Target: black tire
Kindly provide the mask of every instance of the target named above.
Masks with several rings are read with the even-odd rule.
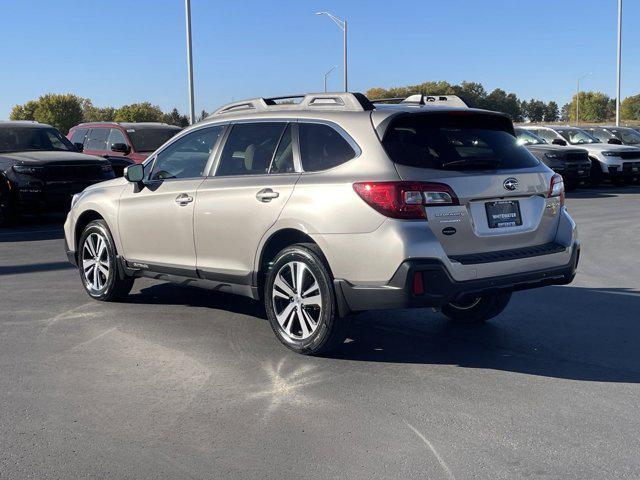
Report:
[[[270,270],[267,274],[264,290],[264,302],[266,313],[276,337],[286,346],[295,352],[307,355],[318,355],[336,348],[345,338],[346,321],[338,316],[332,275],[323,254],[316,245],[304,243],[291,246],[284,249],[277,254]],[[297,297],[297,292],[303,292],[315,280],[317,284],[320,297],[320,309],[311,310],[309,305],[300,304],[302,294]],[[296,289],[296,283],[291,270],[291,276],[287,279],[286,271],[292,263],[298,266],[298,262],[303,264],[313,276],[306,272],[301,287]],[[277,279],[279,283],[283,280],[298,299],[274,298],[274,284]],[[295,338],[304,336],[303,321],[307,331],[313,330],[307,338]],[[280,309],[279,315],[286,318],[283,326],[278,319],[276,308]],[[293,309],[289,314],[284,315],[287,308]],[[308,322],[305,318],[315,320],[314,324]],[[285,292],[278,287],[277,292]],[[290,333],[284,328],[287,324]]]
[[[599,162],[595,159],[591,159],[590,182],[591,186],[596,187],[600,185],[604,181],[602,169]]]
[[[117,253],[113,239],[105,220],[96,220],[89,223],[85,228],[78,243],[77,258],[79,271],[83,286],[89,295],[93,298],[100,301],[112,301],[125,297],[130,291],[134,282],[134,277],[120,277],[117,264]],[[97,253],[96,258],[100,258],[101,261],[108,262],[107,274],[90,267],[85,271],[85,256],[91,256],[91,250],[87,243],[89,238],[94,250],[96,237],[102,239],[105,245],[103,253]],[[95,266],[95,260],[91,258],[86,258],[89,263],[93,260]],[[94,283],[95,275],[98,275],[98,282]]]
[[[505,309],[509,302],[511,297],[511,292],[502,292],[504,293],[491,294],[485,295],[459,305],[452,303],[442,307],[442,313],[454,322],[470,324],[483,322],[492,318],[498,315]]]
[[[0,226],[7,226],[16,223],[19,217],[18,209],[5,178],[0,177]]]

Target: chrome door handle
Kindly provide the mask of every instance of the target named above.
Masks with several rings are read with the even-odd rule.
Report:
[[[269,202],[273,199],[279,197],[279,193],[274,191],[270,188],[266,188],[261,190],[256,194],[256,198],[260,201],[265,202]]]
[[[181,206],[185,206],[189,203],[193,201],[193,197],[187,194],[180,194],[175,198],[175,202],[179,204]]]

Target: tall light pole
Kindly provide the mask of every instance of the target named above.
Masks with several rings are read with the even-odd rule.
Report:
[[[185,0],[186,31],[187,54],[188,72],[189,93],[190,113],[190,124],[195,123],[194,90],[193,81],[193,71],[192,48],[191,23],[191,17],[190,0]]]
[[[577,79],[577,86],[576,107],[576,125],[579,125],[580,118],[579,115],[579,106],[580,98],[579,100],[580,88],[580,81],[585,78],[591,75],[593,73],[591,72],[590,72]]]
[[[327,80],[328,76],[332,73],[333,70],[337,68],[337,64],[332,67],[324,74],[324,91],[326,94],[327,90]]]
[[[622,0],[618,0],[618,20],[617,43],[617,76],[616,99],[616,126],[620,126],[620,112],[621,78],[621,53],[622,39],[621,35],[622,27]]]
[[[347,56],[347,23],[346,19],[342,20],[336,17],[330,13],[322,11],[324,12],[317,12],[316,15],[325,15],[329,17],[343,32],[343,50],[344,64],[343,68],[344,72],[344,91],[347,92],[348,90],[348,79]]]

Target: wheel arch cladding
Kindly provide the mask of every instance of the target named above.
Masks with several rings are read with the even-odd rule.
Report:
[[[106,221],[103,216],[94,210],[85,210],[79,217],[76,222],[74,230],[74,242],[76,253],[77,254],[78,247],[78,243],[83,231],[87,225],[91,222],[95,220],[102,220]]]

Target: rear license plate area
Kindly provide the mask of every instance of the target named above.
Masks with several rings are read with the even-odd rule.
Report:
[[[519,201],[509,200],[501,200],[503,201],[486,202],[485,206],[489,228],[500,228],[521,226],[522,222]]]

